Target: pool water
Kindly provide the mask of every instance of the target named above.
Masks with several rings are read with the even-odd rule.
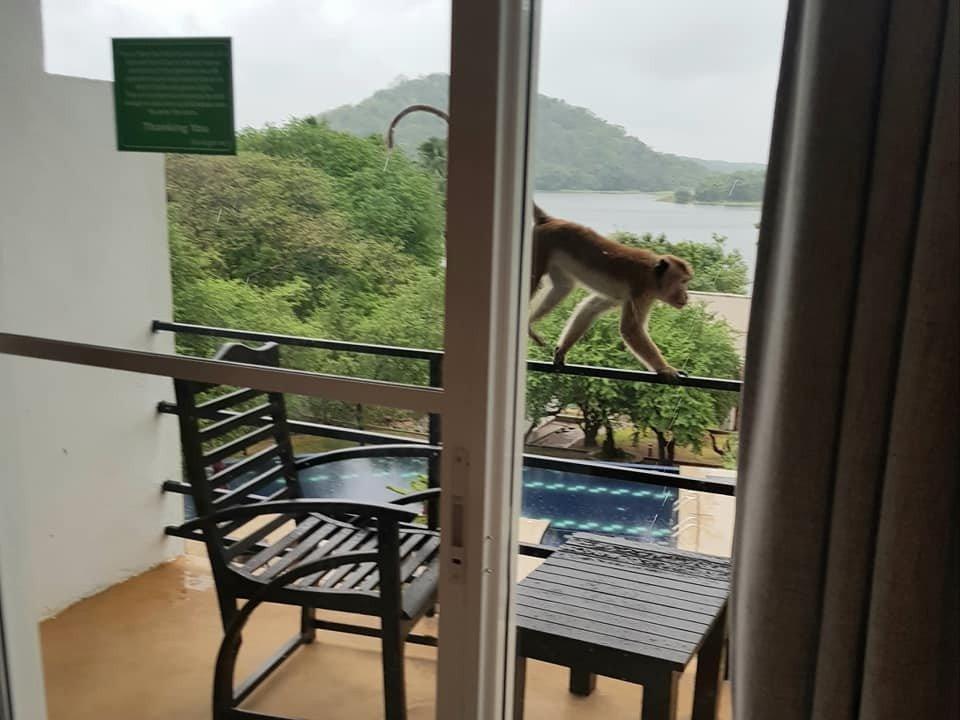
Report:
[[[676,506],[678,494],[677,489],[620,480],[611,480],[555,470],[524,467],[521,516],[532,519],[549,520],[550,524],[542,540],[544,544],[560,545],[570,533],[581,531],[629,537],[650,542],[673,545],[677,516]],[[376,502],[388,502],[399,497],[395,489],[408,490],[412,481],[427,473],[427,460],[422,458],[350,458],[308,469],[299,474],[305,496],[317,498],[331,497]],[[251,472],[231,482],[231,487],[238,486],[255,475]],[[193,517],[192,502],[187,498],[187,516]],[[279,483],[265,489],[264,495],[279,489]]]

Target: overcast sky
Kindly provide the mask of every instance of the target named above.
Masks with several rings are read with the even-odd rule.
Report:
[[[712,159],[766,162],[786,0],[679,0],[543,0],[539,91],[588,108],[661,151]],[[412,76],[449,70],[450,0],[43,0],[46,65],[48,72],[107,79],[112,78],[109,38],[139,36],[232,36],[238,126],[259,125],[359,101],[401,75]]]

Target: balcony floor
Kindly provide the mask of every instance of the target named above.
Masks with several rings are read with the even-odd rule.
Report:
[[[212,664],[221,633],[212,581],[205,558],[188,554],[74,605],[41,626],[50,720],[209,720]],[[368,638],[319,631],[317,643],[300,651],[245,703],[250,709],[318,720],[376,719],[382,716],[378,641]],[[526,717],[530,720],[613,720],[638,717],[642,694],[641,687],[600,677],[595,694],[585,699],[567,694],[565,669],[537,662],[529,662]],[[253,616],[240,659],[240,673],[246,673],[293,632],[298,623],[296,609],[265,605]],[[407,664],[409,720],[425,720],[434,718],[435,649],[408,645]],[[692,675],[690,667],[681,681],[680,718],[690,718]],[[723,689],[720,718],[729,719],[729,690]]]

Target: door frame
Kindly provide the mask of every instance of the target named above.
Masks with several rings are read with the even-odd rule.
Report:
[[[10,692],[10,684],[7,670],[8,666],[7,653],[4,629],[3,600],[2,583],[0,581],[0,720],[12,720],[13,716],[12,702]]]
[[[530,233],[530,117],[536,90],[537,21],[534,2],[453,0],[447,238],[448,246],[444,377],[445,381],[444,448],[441,471],[444,493],[441,505],[441,527],[448,529],[441,544],[441,599],[437,718],[511,718],[514,658],[513,611],[521,473]]]

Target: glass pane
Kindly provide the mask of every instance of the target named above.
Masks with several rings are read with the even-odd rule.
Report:
[[[544,344],[531,343],[527,391],[525,457],[521,518],[517,629],[521,654],[527,652],[524,699],[527,717],[630,717],[673,698],[682,718],[691,711],[697,662],[694,651],[721,610],[728,582],[735,511],[738,411],[771,126],[786,3],[683,4],[667,8],[647,4],[543,2],[542,9],[533,199],[542,212],[533,243],[549,258],[556,233],[565,238],[531,303],[535,330]],[[649,316],[649,335],[663,359],[643,362],[621,333],[621,296],[594,312],[580,303],[588,294],[617,295],[617,279],[605,280],[603,262],[590,260],[591,230],[599,234],[604,257],[649,251],[650,268],[667,255],[665,269],[650,286],[668,287],[674,265],[684,260],[693,269],[686,300],[671,306],[656,294]],[[674,685],[643,682],[624,668],[624,652],[649,659],[670,655],[687,667]],[[655,384],[649,370],[682,370],[679,385]],[[728,687],[721,683],[719,717],[730,717]],[[619,252],[608,240],[631,248]]]
[[[35,116],[61,120],[24,134],[37,159],[28,163],[23,241],[11,249],[19,270],[10,279],[21,310],[0,316],[0,331],[141,351],[213,358],[231,341],[253,348],[276,342],[280,368],[424,387],[440,387],[444,322],[446,122],[426,112],[399,121],[392,151],[383,142],[392,120],[412,103],[448,106],[451,2],[391,3],[171,2],[45,0],[43,8],[44,73],[22,100]],[[438,484],[439,417],[383,405],[254,392],[231,384],[201,390],[190,406],[167,378],[18,359],[32,393],[48,388],[50,401],[23,422],[25,469],[31,480],[57,470],[32,500],[39,508],[30,542],[46,570],[36,589],[51,719],[99,717],[183,717],[208,715],[216,650],[235,610],[224,592],[217,555],[181,526],[192,519],[291,498],[386,505]],[[393,673],[385,689],[378,599],[390,595],[391,568],[363,556],[349,566],[302,579],[287,600],[258,607],[245,631],[236,684],[299,631],[307,640],[314,623],[296,604],[315,595],[317,643],[305,644],[241,705],[251,711],[303,717],[376,717],[404,703],[412,717],[433,717],[436,692],[436,512],[418,502],[399,507],[394,567],[405,596],[385,614],[419,637],[406,645],[406,662],[388,648]],[[231,37],[238,154],[234,156],[132,153],[116,151],[110,39],[118,37]],[[218,524],[229,570],[257,582],[341,552],[379,552],[385,520],[348,507],[337,511],[232,517]],[[40,26],[34,49],[40,58]]]

